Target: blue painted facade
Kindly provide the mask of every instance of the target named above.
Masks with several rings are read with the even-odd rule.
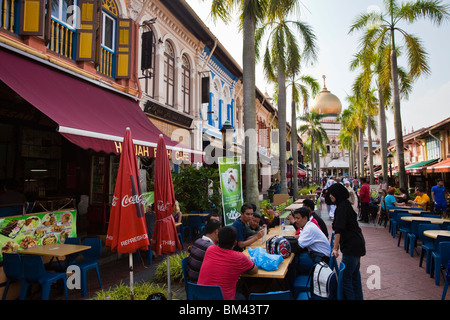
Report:
[[[234,96],[236,83],[238,82],[238,77],[234,75],[228,70],[224,66],[213,54],[208,62],[206,70],[210,72],[210,80],[209,103],[202,106],[201,118],[206,121],[203,131],[211,135],[220,138],[220,130],[226,120],[229,120],[234,129],[236,124],[235,119],[235,103]],[[206,46],[201,56],[205,63],[210,53],[210,49]]]

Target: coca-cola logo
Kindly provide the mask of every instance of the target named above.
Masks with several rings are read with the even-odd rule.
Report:
[[[145,205],[146,202],[142,195],[134,195],[128,196],[130,195],[126,195],[122,198],[121,205],[123,207],[129,207],[127,206],[138,204]],[[112,201],[112,206],[116,206],[117,204],[117,200],[119,200],[119,198],[114,195]]]
[[[158,200],[157,203],[157,210],[161,212],[163,212],[167,211],[171,204],[171,203],[167,201],[168,202],[164,203],[163,200]]]

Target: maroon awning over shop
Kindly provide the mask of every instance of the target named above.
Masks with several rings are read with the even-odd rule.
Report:
[[[79,78],[70,75],[56,69],[3,49],[0,49],[0,79],[14,91],[58,124],[58,131],[71,142],[85,149],[120,154],[122,149],[123,134],[128,126],[132,131],[137,155],[154,157],[158,139],[161,133],[142,111],[137,101]],[[201,162],[201,152],[193,150],[178,143],[164,135],[164,140],[167,146],[168,152],[172,151],[172,160],[193,161],[193,156],[198,155]]]

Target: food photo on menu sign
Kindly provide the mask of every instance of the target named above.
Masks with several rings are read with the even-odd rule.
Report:
[[[0,246],[1,254],[6,253],[14,252],[36,246],[41,245],[45,245],[57,243],[64,243],[68,237],[76,237],[76,210],[65,210],[67,211],[37,213],[24,216],[18,216],[0,219]],[[0,261],[3,257],[0,255]]]

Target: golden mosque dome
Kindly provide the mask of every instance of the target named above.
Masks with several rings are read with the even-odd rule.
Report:
[[[313,103],[310,107],[310,112],[314,111],[320,114],[335,114],[337,115],[341,113],[342,109],[342,105],[338,97],[333,94],[326,88],[325,83],[325,76],[323,76],[324,80],[324,87],[320,92],[315,99]]]

